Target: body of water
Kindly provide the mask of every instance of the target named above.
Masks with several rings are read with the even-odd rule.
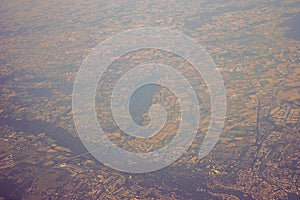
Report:
[[[292,17],[283,23],[283,25],[289,27],[289,30],[287,32],[287,37],[292,39],[300,41],[300,13],[295,14],[293,17]]]

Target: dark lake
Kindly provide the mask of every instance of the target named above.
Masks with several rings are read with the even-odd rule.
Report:
[[[137,89],[133,94],[130,99],[129,106],[129,111],[131,115],[134,122],[139,125],[142,126],[143,120],[144,122],[143,115],[143,114],[147,113],[152,103],[152,99],[155,92],[158,92],[161,88],[161,86],[156,84],[147,84]]]
[[[292,39],[300,41],[300,13],[298,13],[294,15],[289,19],[284,22],[283,25],[289,27],[289,29],[286,34],[287,34],[287,37]]]

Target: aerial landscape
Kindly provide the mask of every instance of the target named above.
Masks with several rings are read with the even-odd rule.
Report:
[[[30,0],[2,0],[0,7],[0,36],[1,40],[0,71],[0,199],[204,199],[285,199],[296,200],[300,198],[300,2],[296,0],[269,0],[265,1],[251,0],[239,1],[235,0],[145,1],[104,1],[90,0],[86,1]],[[160,104],[167,111],[166,122],[159,133],[146,139],[136,138],[125,133],[115,122],[111,108],[112,90],[124,74],[135,66],[150,63],[160,63],[170,66],[182,74],[191,85],[198,99],[200,115],[195,139],[183,155],[178,159],[162,169],[146,173],[131,173],[114,169],[103,163],[90,152],[80,138],[74,120],[76,110],[72,110],[73,87],[80,67],[98,44],[120,32],[144,27],[155,27],[168,28],[184,34],[204,47],[213,60],[223,80],[226,93],[226,119],[221,133],[214,148],[204,157],[198,158],[199,149],[210,126],[211,112],[210,92],[204,79],[186,59],[169,51],[152,48],[135,50],[118,57],[103,74],[95,91],[95,108],[98,120],[106,136],[117,146],[131,152],[151,152],[161,148],[174,139],[184,112],[173,90],[156,84],[149,84],[136,90],[131,97],[128,108],[134,122],[142,127],[150,124],[149,107],[154,104]],[[168,79],[166,74],[157,74],[153,79],[161,81]],[[137,41],[126,40],[123,45],[131,44]],[[143,71],[133,75],[144,78]],[[173,80],[172,84],[176,87],[177,80]],[[128,80],[135,78],[128,74]],[[91,122],[87,116],[86,123]]]

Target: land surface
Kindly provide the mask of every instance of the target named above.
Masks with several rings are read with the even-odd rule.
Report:
[[[60,1],[56,0],[36,1],[18,1],[2,0],[0,8],[0,39],[1,43],[0,70],[0,198],[9,199],[294,199],[300,199],[300,141],[299,137],[300,123],[300,56],[299,23],[300,4],[297,0],[273,1],[248,0],[244,1],[145,1],[141,2],[125,1]],[[106,72],[98,87],[103,89],[96,96],[98,121],[103,125],[106,135],[116,144],[130,151],[151,151],[161,147],[171,140],[178,128],[180,110],[175,95],[165,87],[149,87],[136,93],[131,106],[134,119],[141,124],[150,122],[147,110],[152,103],[161,103],[168,112],[168,122],[162,131],[156,137],[143,141],[126,136],[114,123],[109,106],[111,90],[120,76],[136,64],[156,61],[173,67],[184,75],[191,83],[199,98],[201,117],[196,138],[189,150],[178,160],[171,165],[161,170],[145,174],[132,174],[116,171],[102,164],[90,155],[79,139],[73,120],[72,107],[72,89],[76,74],[81,64],[96,45],[113,35],[125,30],[149,26],[154,27],[167,27],[184,33],[205,47],[214,60],[223,78],[227,96],[227,114],[224,129],[215,148],[204,159],[197,159],[199,148],[207,130],[210,117],[210,100],[206,85],[201,76],[183,59],[169,52],[153,49],[146,49],[124,55],[110,66],[111,70]],[[141,97],[145,97],[142,102],[144,106],[137,106]]]

